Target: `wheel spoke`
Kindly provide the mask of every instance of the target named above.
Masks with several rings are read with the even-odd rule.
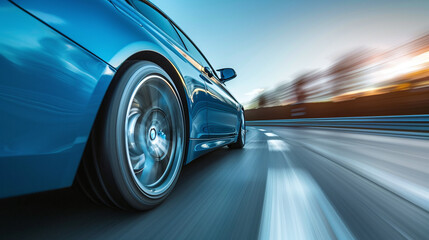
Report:
[[[179,103],[180,101],[178,96],[170,82],[163,78],[154,75],[143,80],[132,96],[127,114],[126,125],[126,141],[128,150],[127,155],[134,178],[139,187],[147,194],[152,195],[162,194],[172,182],[180,169],[184,143],[183,111]]]
[[[165,170],[165,169],[162,164],[158,161],[154,160],[155,161],[148,161],[148,163],[143,170],[141,175],[140,178],[141,182],[145,184],[147,186],[151,186],[162,180],[161,177],[162,177]]]
[[[139,173],[139,172],[143,171],[145,162],[146,160],[146,158],[144,154],[141,155],[135,159],[133,159],[133,169],[135,173]]]

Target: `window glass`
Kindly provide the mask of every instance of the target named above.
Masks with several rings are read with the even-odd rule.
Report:
[[[179,44],[183,47],[183,44],[174,28],[168,19],[167,19],[161,14],[156,10],[147,4],[141,1],[137,0],[132,0],[132,1],[134,5],[140,13],[168,35],[173,39]]]
[[[176,29],[184,43],[190,55],[199,63],[204,67],[210,67],[210,65],[205,59],[198,49],[192,43],[180,30],[176,28]]]

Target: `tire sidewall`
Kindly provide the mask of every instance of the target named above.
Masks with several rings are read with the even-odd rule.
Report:
[[[152,62],[144,61],[138,61],[133,63],[121,76],[119,81],[111,96],[111,99],[105,115],[104,138],[103,144],[104,152],[107,153],[104,160],[110,165],[110,170],[112,177],[111,181],[117,186],[117,189],[125,200],[132,208],[143,210],[156,206],[167,197],[174,187],[179,177],[185,156],[186,136],[186,124],[184,116],[184,112],[183,103],[181,102],[179,93],[173,82],[167,73],[160,67]],[[171,184],[166,191],[157,196],[151,196],[145,193],[137,184],[130,167],[126,150],[125,133],[124,129],[127,115],[129,101],[135,89],[143,79],[151,75],[159,75],[168,81],[173,88],[178,98],[179,104],[181,108],[184,129],[182,130],[183,134],[183,148],[181,151],[180,156],[177,173]]]

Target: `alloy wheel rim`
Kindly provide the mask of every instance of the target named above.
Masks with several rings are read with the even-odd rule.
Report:
[[[151,197],[156,197],[162,195],[172,184],[176,178],[180,169],[184,143],[184,130],[183,111],[179,97],[171,83],[163,77],[158,75],[149,75],[140,81],[130,97],[126,114],[125,123],[125,146],[128,164],[134,181],[145,194]]]

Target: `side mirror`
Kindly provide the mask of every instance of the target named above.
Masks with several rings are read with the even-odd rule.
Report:
[[[216,70],[220,73],[220,80],[223,84],[224,83],[228,81],[231,80],[237,76],[237,75],[234,69],[230,68],[222,68],[224,69],[220,69]]]

